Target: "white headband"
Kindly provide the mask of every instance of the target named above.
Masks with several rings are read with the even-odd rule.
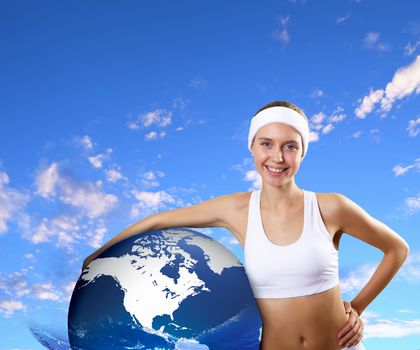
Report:
[[[307,120],[302,115],[290,108],[279,106],[275,106],[263,110],[258,113],[252,118],[248,138],[248,148],[251,152],[251,147],[252,141],[258,130],[263,126],[270,123],[277,122],[283,123],[291,126],[297,130],[300,134],[302,138],[303,144],[303,156],[307,154],[309,135],[309,126]]]

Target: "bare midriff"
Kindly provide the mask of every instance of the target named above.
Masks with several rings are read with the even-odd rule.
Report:
[[[260,350],[301,350],[305,349],[309,350],[338,350],[342,348],[339,344],[338,333],[346,324],[349,316],[345,312],[344,305],[340,295],[339,285],[324,292],[312,295],[292,298],[270,299],[256,299],[259,308],[263,323]]]

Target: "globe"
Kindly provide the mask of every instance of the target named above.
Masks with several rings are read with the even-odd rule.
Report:
[[[237,258],[224,246],[208,236],[194,230],[183,228],[162,229],[142,233],[119,242],[103,252],[85,268],[77,282],[70,301],[68,317],[68,332],[71,349],[202,349],[233,350],[259,349],[262,324],[259,311],[243,266]]]

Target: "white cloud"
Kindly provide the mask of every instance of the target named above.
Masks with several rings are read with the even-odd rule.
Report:
[[[348,15],[344,16],[340,16],[336,17],[336,23],[339,24],[340,24],[347,20],[350,16]]]
[[[0,172],[0,188],[4,187],[3,186],[8,184],[9,182],[9,178],[7,174],[8,173],[2,172]]]
[[[315,142],[319,141],[320,133],[324,134],[324,135],[329,133],[335,128],[334,123],[338,123],[345,119],[346,115],[343,113],[343,109],[339,106],[329,117],[322,111],[313,115],[309,120],[310,132],[309,138],[309,142]],[[329,123],[325,124],[323,123],[327,121],[327,119]]]
[[[102,182],[90,183],[89,182],[79,185],[75,185],[68,181],[62,181],[68,185],[66,186],[62,186],[61,191],[60,200],[64,203],[68,204],[82,211],[91,218],[95,218],[99,216],[103,215],[113,209],[118,201],[117,197],[112,194],[107,194],[102,192]]]
[[[378,338],[382,339],[391,338],[400,338],[410,336],[415,336],[420,335],[420,319],[401,319],[395,318],[387,319],[382,317],[376,313],[367,310],[362,313],[361,317],[364,324],[363,339]],[[406,311],[404,310],[399,310],[399,312]]]
[[[419,196],[406,198],[405,202],[405,206],[408,211],[408,212],[412,213],[415,212],[420,211],[420,195],[417,195]]]
[[[156,172],[150,171],[148,171],[143,175],[142,184],[147,187],[158,187],[160,184],[157,180],[158,177],[162,178],[165,174],[163,172],[159,171],[154,171]]]
[[[369,135],[371,138],[373,142],[380,142],[381,139],[379,135],[380,132],[379,129],[373,129],[369,130]]]
[[[172,107],[172,108],[176,109],[180,109],[182,110],[186,108],[189,105],[190,101],[182,98],[176,98],[173,100]]]
[[[146,213],[155,212],[160,208],[164,207],[168,204],[174,204],[175,202],[174,198],[171,195],[164,191],[153,192],[133,190],[132,193],[136,199],[137,199],[138,203],[134,204],[131,209],[131,215],[134,217],[138,217],[142,214]]]
[[[154,111],[145,113],[145,114],[140,117],[140,120],[143,127],[151,127],[149,126],[155,125],[159,127],[165,127],[171,124],[172,112],[169,112],[163,109],[157,109]]]
[[[310,121],[315,124],[319,124],[323,122],[323,121],[326,117],[325,113],[321,112],[320,112],[316,114],[311,117]]]
[[[276,29],[272,34],[273,37],[277,40],[278,40],[284,44],[288,44],[290,41],[290,36],[287,27],[290,17],[289,15],[286,16],[282,16],[278,18],[277,17],[277,21],[280,25],[282,29]]]
[[[311,94],[310,96],[312,97],[310,98],[317,99],[323,96],[324,94],[323,90],[317,89],[319,90],[314,90]]]
[[[412,63],[397,70],[391,82],[387,84],[385,90],[380,89],[370,92],[369,95],[364,97],[360,105],[356,108],[355,113],[358,118],[365,118],[366,114],[370,113],[376,104],[380,102],[381,110],[386,113],[390,110],[395,102],[404,98],[414,93],[419,94],[420,92],[420,54]]]
[[[28,195],[21,192],[8,186],[9,182],[9,178],[6,172],[0,171],[0,234],[6,232],[8,229],[8,222],[13,220],[18,222],[23,219],[24,214],[21,211],[26,205],[30,198]]]
[[[399,165],[397,165],[391,170],[394,172],[395,176],[399,176],[405,174],[409,169],[413,168],[413,165],[407,166],[408,167],[403,167]]]
[[[408,126],[406,130],[408,131],[410,137],[415,137],[419,134],[420,130],[420,118],[415,119],[417,120],[410,120]]]
[[[252,157],[247,157],[243,159],[241,164],[236,164],[232,166],[229,170],[236,170],[240,172],[243,176],[243,180],[247,182],[251,182],[252,184],[250,189],[248,190],[253,190],[261,188],[262,184],[262,180],[260,174],[256,171],[253,159]]]
[[[410,56],[412,56],[420,47],[420,40],[417,40],[414,44],[408,43],[405,47],[405,52],[404,50],[405,55]]]
[[[166,136],[166,132],[163,131],[159,132],[159,135],[156,131],[152,131],[147,134],[146,133],[145,138],[144,136],[145,141],[157,140],[159,137],[162,138],[165,136]]]
[[[380,35],[379,33],[375,32],[370,32],[368,33],[367,33],[364,39],[365,46],[371,48],[379,41]]]
[[[318,132],[310,131],[309,138],[309,142],[315,142],[319,141],[319,134]]]
[[[88,182],[80,184],[75,183],[68,177],[61,175],[57,163],[53,163],[52,165],[40,172],[37,178],[38,192],[41,196],[45,197],[56,196],[56,192],[60,200],[64,203],[72,206],[91,218],[95,218],[109,212],[115,206],[118,201],[117,197],[115,195],[102,192],[102,182],[92,183]]]
[[[57,247],[63,247],[70,251],[71,251],[74,244],[81,238],[80,231],[80,227],[76,218],[68,216],[62,215],[54,218],[43,218],[41,223],[31,231],[31,234],[26,234],[25,238],[30,239],[35,244],[49,242],[55,239]]]
[[[278,23],[282,26],[284,27],[287,26],[288,23],[290,19],[290,15],[286,15],[288,16],[282,16],[278,18],[277,19]]]
[[[63,286],[64,292],[64,300],[69,301],[71,300],[71,297],[75,287],[76,283],[76,281],[72,281],[70,282],[69,282]]]
[[[24,273],[20,271],[9,273],[6,280],[0,278],[0,289],[5,295],[16,297],[16,296],[20,297],[26,295],[30,295],[32,290],[27,281],[24,277]]]
[[[352,136],[352,137],[357,138],[359,138],[361,136],[362,132],[363,131],[357,131],[353,133]]]
[[[86,135],[84,135],[80,140],[83,147],[87,150],[93,149],[93,142],[90,136]]]
[[[395,166],[392,170],[396,176],[404,175],[406,173],[411,169],[415,169],[420,170],[420,158],[416,158],[418,159],[415,159],[414,163],[404,167],[399,164]]]
[[[334,127],[331,123],[329,124],[324,127],[323,126],[322,132],[323,134],[327,134],[333,130],[334,128]]]
[[[381,102],[381,109],[384,111],[388,111],[391,109],[394,102],[412,94],[414,92],[418,95],[420,92],[420,54],[413,63],[405,67],[399,69],[394,76],[391,82],[387,84],[385,91],[385,95]]]
[[[157,138],[157,132],[153,131],[145,135],[144,139],[146,140],[144,141],[156,140]]]
[[[250,189],[249,188],[250,191],[260,189],[262,185],[262,179],[259,173],[255,170],[248,170],[250,171],[246,171],[244,179],[248,182],[252,182],[252,185]]]
[[[16,311],[25,310],[26,306],[21,302],[17,300],[2,300],[4,301],[0,301],[0,308],[1,314],[2,312],[5,317],[11,317],[14,313]]]
[[[406,309],[402,309],[398,310],[399,313],[408,314],[415,314],[416,312],[412,310]]]
[[[107,148],[106,152],[104,153],[99,154],[95,156],[88,157],[88,159],[92,166],[93,166],[96,168],[102,168],[103,164],[104,161],[110,158],[110,154],[114,151],[110,148]]]
[[[108,169],[106,172],[107,180],[110,182],[114,183],[120,180],[126,179],[122,174],[120,171],[120,168],[111,168],[113,169]]]
[[[366,284],[373,274],[376,269],[376,266],[365,264],[352,271],[350,271],[348,275],[341,279],[340,284],[340,288],[343,293],[349,293],[353,295],[362,289]]]
[[[44,218],[42,223],[36,228],[34,229],[34,233],[32,237],[31,238],[32,242],[36,244],[49,241],[50,237],[54,235],[54,232],[49,229],[47,224],[49,219],[45,218]]]
[[[319,130],[320,130],[325,126],[321,123],[318,124],[314,123],[310,123],[310,130],[314,131],[316,130],[319,134]]]
[[[164,109],[156,109],[156,110],[144,113],[133,120],[131,115],[128,116],[129,120],[127,123],[128,128],[133,130],[137,130],[141,128],[147,128],[152,126],[156,126],[162,128],[169,126],[172,122],[172,112],[168,111]]]
[[[371,32],[367,33],[364,39],[364,44],[367,48],[382,52],[385,51],[389,51],[391,47],[390,44],[386,43],[380,42],[380,33],[376,32]]]
[[[53,163],[47,168],[40,172],[36,178],[36,184],[38,188],[37,193],[44,198],[48,198],[55,195],[55,189],[59,179],[58,170],[58,163]]]
[[[35,244],[45,243],[47,242],[52,243],[59,248],[63,248],[69,253],[74,252],[74,246],[79,243],[87,244],[95,248],[99,248],[107,231],[107,230],[102,219],[97,219],[90,221],[87,223],[80,223],[81,219],[80,217],[73,217],[62,215],[55,218],[43,218],[41,222],[30,231],[23,236]]]
[[[384,95],[384,90],[379,89],[375,91],[371,90],[369,94],[363,98],[362,102],[360,106],[356,108],[355,113],[358,118],[362,119],[366,117],[366,114],[370,113],[373,109],[376,103],[377,103],[381,100]]]
[[[286,44],[290,42],[290,36],[287,30],[285,29],[281,29],[283,30],[276,30],[273,34],[274,38],[280,41],[284,44]]]
[[[341,122],[346,118],[346,114],[342,113],[333,113],[328,119],[330,122],[335,123]]]
[[[107,231],[106,227],[102,226],[97,228],[92,232],[88,232],[87,235],[90,238],[87,243],[94,248],[100,248],[102,245],[103,239]]]
[[[99,154],[95,156],[88,157],[88,159],[92,166],[96,168],[100,168],[102,167],[102,163],[105,155],[103,154]]]
[[[193,77],[189,84],[190,87],[197,88],[205,87],[207,84],[207,80],[201,77],[197,76],[195,77]]]
[[[34,261],[36,260],[34,255],[31,253],[26,253],[28,254],[24,254],[24,257],[30,261]]]
[[[128,128],[132,130],[137,130],[139,129],[139,125],[134,121],[133,120],[129,120],[127,123]]]
[[[39,283],[30,283],[25,275],[25,273],[21,271],[17,271],[11,273],[6,276],[6,279],[0,277],[0,289],[3,295],[5,295],[0,302],[0,314],[3,313],[6,317],[13,315],[14,311],[23,310],[27,309],[23,302],[23,298],[28,298],[43,301],[69,301],[75,285],[75,281],[67,282],[63,284],[61,289],[57,288],[50,281],[46,281]],[[31,278],[37,276],[32,274]]]
[[[163,177],[165,174],[163,172],[159,171],[148,171],[142,176],[147,180],[154,180],[158,177]]]
[[[372,321],[368,319],[365,325],[364,330],[364,335],[363,335],[365,339],[374,338],[400,338],[410,336],[416,336],[420,335],[420,319],[404,320],[394,318],[392,319],[380,319]]]
[[[54,287],[51,282],[46,282],[48,283],[39,284],[35,284],[32,288],[32,295],[36,297],[37,299],[42,300],[48,300],[55,301],[60,299],[60,297],[59,293]]]

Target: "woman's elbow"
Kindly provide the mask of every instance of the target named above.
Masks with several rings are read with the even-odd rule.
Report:
[[[401,264],[403,264],[407,258],[408,257],[410,248],[408,244],[405,240],[401,238],[399,241],[399,243],[395,246],[394,251],[394,253],[397,257]]]
[[[409,245],[408,244],[405,240],[403,240],[402,245],[402,249],[404,257],[404,260],[408,257],[410,249]]]

